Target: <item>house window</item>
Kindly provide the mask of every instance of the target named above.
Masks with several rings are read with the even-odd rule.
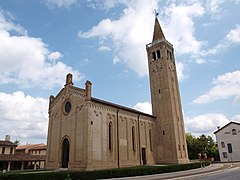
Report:
[[[135,127],[133,125],[132,130],[132,148],[134,152],[135,150]]]
[[[223,158],[227,158],[228,156],[227,157],[227,152],[223,152]]]
[[[151,128],[149,131],[149,135],[150,147],[151,152],[152,150],[152,137]]]
[[[227,144],[228,150],[228,152],[231,153],[233,152],[232,148],[232,144],[230,143]]]
[[[221,142],[221,147],[224,148],[225,148],[225,143],[223,142]]]
[[[10,154],[13,154],[13,148],[10,149]]]
[[[178,149],[180,152],[181,148],[180,144],[178,144],[178,145]]]
[[[232,135],[237,135],[237,133],[236,129],[232,129]]]
[[[5,154],[5,147],[2,147],[2,154]]]
[[[112,150],[112,122],[110,122],[109,125],[108,129],[109,143],[109,150]]]

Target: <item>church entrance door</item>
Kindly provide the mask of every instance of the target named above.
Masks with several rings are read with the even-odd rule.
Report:
[[[143,165],[147,164],[146,155],[146,149],[144,148],[142,148],[142,157]]]
[[[69,142],[67,138],[65,138],[62,144],[62,168],[68,168],[69,156]]]

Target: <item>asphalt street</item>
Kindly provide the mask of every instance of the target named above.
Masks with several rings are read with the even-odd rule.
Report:
[[[158,174],[152,175],[142,176],[130,177],[120,178],[116,178],[113,180],[161,180],[165,179],[174,180],[221,180],[240,180],[240,163],[224,163],[222,164],[213,164],[207,167],[184,171],[177,172],[171,173]]]

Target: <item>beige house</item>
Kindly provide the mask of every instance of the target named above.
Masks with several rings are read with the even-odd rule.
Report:
[[[218,145],[219,155],[221,162],[240,161],[240,123],[231,121],[233,122],[230,122],[224,126],[220,128],[216,131],[214,133],[216,137],[217,143]]]
[[[35,169],[44,169],[45,167],[46,150],[46,147],[48,147],[44,144],[28,144],[26,145],[20,145],[16,147],[16,154],[21,154],[30,155],[30,157],[40,157],[44,160],[38,161],[30,161],[28,162],[28,166],[33,167]]]
[[[73,170],[89,170],[113,168],[142,165],[147,164],[174,163],[189,163],[186,143],[183,117],[175,63],[173,46],[165,38],[156,16],[152,43],[146,45],[148,60],[150,83],[151,96],[153,115],[148,114],[126,107],[108,102],[92,97],[91,91],[92,85],[90,81],[87,81],[84,89],[73,86],[72,77],[71,73],[67,75],[65,87],[58,93],[56,97],[50,95],[49,110],[49,123],[47,148],[46,169],[52,169],[67,168]]]
[[[14,144],[14,143],[10,141],[10,136],[6,134],[5,140],[0,140],[0,171],[20,170],[29,169],[45,168],[46,148],[46,144],[45,146],[45,150],[43,150],[43,144],[31,145],[26,145],[18,146]],[[31,152],[31,148],[37,148],[38,146],[41,150],[43,152],[39,155],[33,155],[28,152]]]

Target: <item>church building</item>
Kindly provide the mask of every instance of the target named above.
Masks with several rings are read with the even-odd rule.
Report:
[[[146,45],[148,61],[152,109],[153,114],[151,115],[126,107],[92,97],[91,91],[92,85],[90,81],[86,81],[84,89],[73,86],[72,74],[68,74],[66,78],[66,83],[64,87],[56,96],[50,96],[49,105],[49,122],[47,144],[46,169],[52,169],[67,168],[70,170],[91,170],[104,169],[153,164],[174,163],[176,164],[189,163],[185,134],[184,125],[180,95],[176,70],[173,45],[166,40],[156,16],[152,42]]]

